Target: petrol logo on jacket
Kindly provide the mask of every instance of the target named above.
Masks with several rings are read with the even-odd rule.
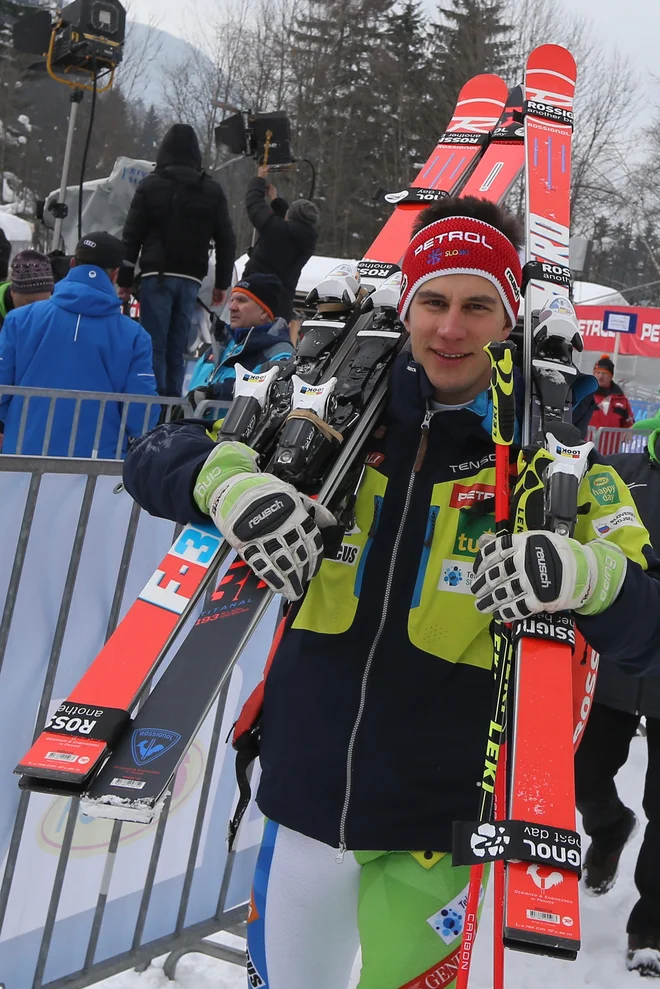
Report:
[[[470,485],[466,485],[458,483],[454,483],[450,500],[450,507],[455,509],[468,508],[477,502],[481,502],[494,497],[495,493],[495,486],[483,483],[477,483]]]

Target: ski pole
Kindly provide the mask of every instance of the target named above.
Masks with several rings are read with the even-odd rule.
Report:
[[[515,429],[515,404],[513,372],[513,355],[516,345],[507,341],[490,343],[485,348],[491,362],[492,412],[491,433],[496,449],[495,482],[495,518],[497,535],[507,531],[509,524],[509,448],[513,442]],[[498,814],[502,812],[502,803],[506,790],[502,766],[504,745],[505,716],[507,689],[511,653],[509,632],[504,624],[495,620],[492,627],[494,642],[494,692],[485,763],[481,786],[481,802],[478,819],[481,823],[491,820],[496,797]],[[471,867],[456,989],[467,989],[472,955],[477,929],[480,892],[483,880],[484,866],[480,864]],[[503,982],[503,944],[502,937],[503,905],[498,909],[497,899],[503,894],[503,864],[495,864],[495,923],[500,925],[500,936],[495,938],[494,971],[494,989],[501,989]]]

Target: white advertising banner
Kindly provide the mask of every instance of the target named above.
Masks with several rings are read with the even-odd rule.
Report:
[[[44,984],[83,968],[99,896],[107,896],[94,963],[132,949],[139,913],[147,909],[139,944],[169,935],[176,926],[218,704],[210,712],[177,775],[149,901],[143,893],[158,827],[94,820],[80,814],[69,798],[34,794],[29,799],[0,940],[0,980],[9,989],[25,989],[33,982],[52,904],[56,904],[55,920],[43,975]],[[58,619],[86,486],[90,483],[85,475],[52,474],[42,477],[0,679],[0,858],[5,872],[20,794],[13,768],[30,745],[34,724],[53,651],[60,653],[48,713],[59,705],[102,646],[117,582],[132,501],[124,491],[116,492],[118,477],[98,477],[64,633]],[[185,926],[214,917],[227,859],[225,832],[237,796],[232,749],[224,743],[246,697],[260,679],[278,614],[275,602],[251,639],[229,683],[185,918]],[[174,524],[141,514],[121,609],[123,616],[173,540]],[[1,533],[0,606],[4,604],[30,483],[29,474],[0,472]],[[260,815],[253,805],[245,816],[233,862],[226,909],[246,902],[261,831]],[[77,815],[58,903],[52,897],[70,815]]]

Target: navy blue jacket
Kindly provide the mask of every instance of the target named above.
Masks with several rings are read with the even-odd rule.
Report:
[[[454,560],[428,561],[436,517],[428,510],[438,486],[452,490],[452,502],[469,494],[474,473],[492,470],[493,444],[486,428],[488,401],[475,401],[473,410],[438,412],[432,417],[427,451],[412,488],[412,497],[400,541],[385,630],[374,655],[363,718],[354,749],[352,796],[345,829],[349,849],[450,849],[452,821],[475,819],[491,704],[492,674],[486,666],[444,660],[413,642],[410,630],[422,582],[434,581],[433,566],[446,576]],[[346,781],[347,750],[360,700],[366,661],[381,619],[393,549],[401,525],[423,419],[431,388],[421,368],[404,355],[393,369],[385,438],[372,437],[368,446],[371,484],[383,493],[358,529],[367,546],[353,575],[357,610],[349,626],[326,634],[300,623],[307,602],[303,601],[281,642],[265,687],[261,747],[262,776],[257,801],[263,812],[274,821],[336,847]],[[213,447],[202,422],[185,421],[161,426],[131,450],[123,473],[127,489],[149,512],[183,522],[204,520],[191,499],[197,472]],[[649,573],[632,561],[620,596],[607,612],[594,618],[578,618],[579,628],[594,647],[639,673],[658,661],[654,643],[660,635],[660,579],[660,563],[648,550]],[[448,593],[442,607],[458,607],[459,599]],[[465,632],[458,627],[447,632],[460,638]],[[452,592],[452,584],[437,589]],[[468,562],[460,568],[468,576]]]
[[[660,555],[660,447],[660,432],[656,431],[649,439],[649,445],[656,453],[652,457],[648,450],[638,454],[618,454],[607,458],[608,462],[613,465],[628,487],[635,501],[641,518],[649,532],[655,552]],[[637,677],[626,676],[615,663],[608,661],[607,657],[601,657],[595,696],[597,702],[619,711],[660,719],[660,675],[648,675]],[[657,655],[660,662],[660,640],[657,644]]]

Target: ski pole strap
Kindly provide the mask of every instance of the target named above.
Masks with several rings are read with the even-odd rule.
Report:
[[[69,737],[77,737],[98,740],[113,745],[130,721],[129,713],[123,709],[66,701],[58,707],[45,727],[44,732]]]
[[[455,822],[453,826],[452,861],[453,866],[479,865],[494,861],[527,862],[548,866],[552,866],[581,875],[581,839],[579,833],[570,829],[513,820],[499,820],[495,822]]]
[[[233,744],[237,752],[235,765],[236,775],[239,791],[239,798],[236,808],[228,826],[227,840],[229,853],[231,852],[240,824],[251,799],[251,790],[249,776],[249,769],[259,753],[259,725],[255,726],[235,740]]]

